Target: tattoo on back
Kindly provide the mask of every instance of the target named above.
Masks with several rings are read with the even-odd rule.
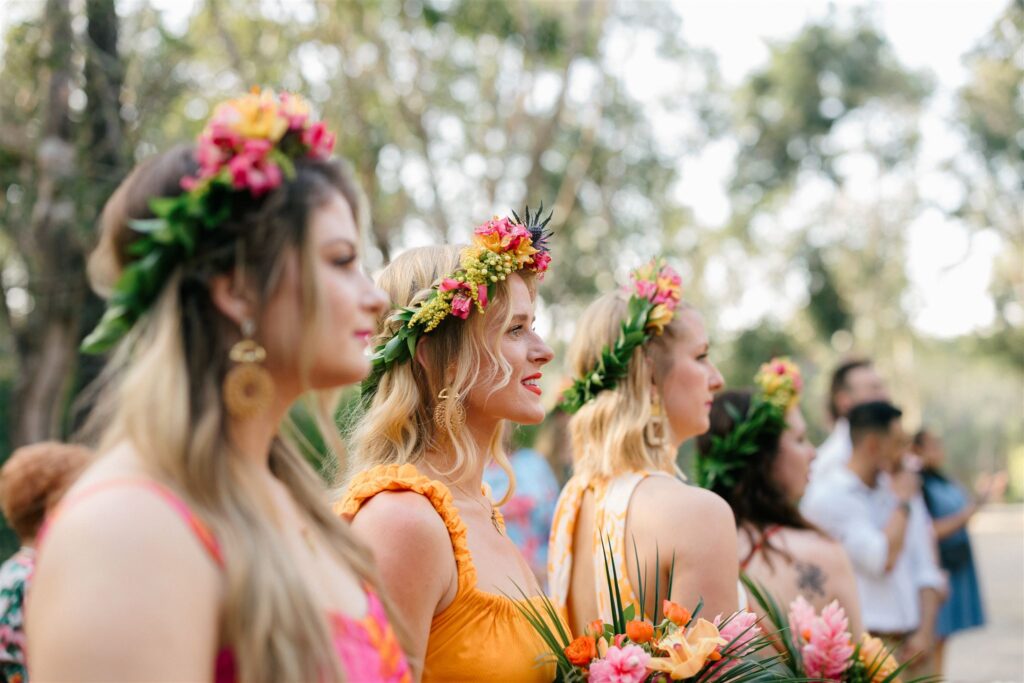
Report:
[[[827,578],[821,567],[812,563],[795,562],[795,566],[798,576],[797,581],[798,589],[802,592],[824,598],[825,594],[824,585]]]

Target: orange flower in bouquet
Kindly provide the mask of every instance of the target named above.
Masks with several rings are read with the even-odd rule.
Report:
[[[598,656],[596,641],[592,636],[583,635],[577,638],[570,643],[564,650],[566,656],[573,665],[582,667],[587,665]]]

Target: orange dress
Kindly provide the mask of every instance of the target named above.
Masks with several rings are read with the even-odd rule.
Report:
[[[505,681],[519,683],[548,682],[554,679],[555,669],[549,662],[546,646],[517,608],[516,602],[506,597],[482,591],[477,588],[477,574],[467,542],[466,527],[453,503],[449,489],[442,483],[424,476],[411,464],[378,466],[357,475],[351,483],[344,499],[335,510],[351,520],[364,503],[382,491],[413,491],[428,499],[448,529],[458,573],[457,594],[452,603],[433,618],[430,629],[422,679],[424,683],[435,681]],[[540,598],[531,598],[538,607]]]

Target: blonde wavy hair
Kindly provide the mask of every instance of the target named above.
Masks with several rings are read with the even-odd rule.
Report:
[[[316,329],[323,324],[323,304],[314,273],[314,249],[308,228],[312,213],[336,191],[346,199],[360,224],[365,220],[364,202],[349,171],[338,162],[296,161],[296,176],[266,198],[261,206],[218,226],[219,244],[200,246],[194,260],[176,266],[153,309],[142,318],[116,350],[96,390],[97,402],[81,435],[99,441],[97,452],[105,452],[118,443],[129,442],[152,475],[177,491],[212,530],[224,552],[226,588],[222,616],[221,643],[233,650],[240,680],[256,682],[344,680],[325,610],[292,561],[284,538],[272,522],[264,485],[236,452],[228,434],[229,419],[219,390],[229,366],[228,350],[240,338],[237,328],[212,303],[207,284],[210,275],[239,269],[258,295],[257,308],[264,305],[280,284],[286,256],[297,253],[301,266],[302,340],[295,357],[309,361]],[[192,148],[180,147],[147,161],[130,174],[108,203],[101,218],[101,242],[90,260],[90,277],[97,291],[107,291],[129,258],[130,219],[148,217],[150,198],[178,194],[180,177],[195,172]],[[371,586],[377,585],[368,550],[330,509],[324,485],[296,447],[297,430],[288,428],[271,443],[269,467],[327,543],[329,552]],[[343,448],[332,419],[338,392],[306,394],[325,441],[340,456]],[[308,364],[298,370],[308,379]]]
[[[419,463],[430,453],[443,453],[449,456],[441,473],[458,480],[472,457],[471,437],[450,420],[453,410],[446,410],[447,417],[441,430],[433,419],[441,391],[446,388],[454,401],[463,401],[474,388],[489,386],[492,394],[508,385],[512,376],[512,368],[502,355],[500,346],[502,335],[486,335],[487,325],[497,319],[502,330],[508,326],[512,318],[508,282],[497,282],[485,316],[475,311],[465,320],[449,319],[421,339],[414,360],[395,366],[383,375],[375,395],[351,434],[349,466],[339,489],[357,473],[377,465]],[[389,294],[393,308],[379,323],[374,346],[384,342],[404,323],[393,315],[402,308],[416,305],[429,297],[432,287],[458,267],[461,246],[433,246],[407,250],[385,268],[376,283]],[[504,450],[505,422],[491,436],[486,455],[494,459],[509,477],[510,487],[498,505],[507,501],[514,491],[515,478]],[[531,294],[535,295],[535,279],[530,271],[519,271]]]
[[[676,310],[676,316],[660,336],[654,336],[634,351],[628,365],[628,374],[611,389],[603,391],[580,408],[568,422],[574,459],[574,473],[585,478],[610,478],[626,472],[646,469],[679,473],[675,463],[676,449],[669,443],[667,419],[653,413],[652,384],[671,369],[672,360],[667,341],[682,334],[678,314],[687,305],[681,304]],[[613,291],[599,298],[587,307],[578,322],[574,338],[568,350],[569,366],[574,377],[582,376],[596,367],[603,350],[618,338],[621,324],[627,319],[629,294]]]

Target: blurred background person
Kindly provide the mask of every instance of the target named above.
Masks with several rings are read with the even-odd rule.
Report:
[[[508,537],[512,540],[522,553],[541,586],[546,588],[547,552],[552,519],[560,487],[549,463],[541,453],[531,448],[522,448],[513,452],[508,458],[514,474],[515,486],[512,494],[501,507]],[[492,500],[503,500],[509,489],[509,476],[493,459],[484,472],[484,483],[490,487]]]
[[[923,428],[914,435],[912,450],[920,459],[923,497],[931,516],[938,547],[940,565],[947,574],[948,584],[948,597],[941,605],[936,616],[934,657],[936,672],[942,673],[946,640],[955,633],[984,625],[985,615],[981,599],[979,582],[967,527],[969,521],[983,504],[993,496],[999,497],[1002,493],[998,478],[994,487],[990,478],[983,483],[977,499],[972,500],[966,490],[943,471],[946,455],[942,439],[927,428]]]
[[[20,549],[0,566],[0,679],[6,683],[21,683],[27,679],[23,614],[25,597],[34,567],[36,538],[45,518],[90,459],[90,451],[83,447],[56,442],[42,442],[17,449],[0,469],[0,503],[4,517],[17,534],[21,544]]]
[[[870,359],[862,358],[849,360],[842,363],[833,371],[829,389],[828,408],[829,415],[833,423],[833,428],[826,440],[817,448],[817,456],[812,466],[812,480],[819,475],[835,467],[844,465],[849,459],[852,448],[848,418],[849,411],[856,405],[871,401],[889,400],[889,393],[885,383]]]
[[[848,419],[853,448],[847,465],[827,471],[801,502],[801,510],[806,517],[842,543],[852,561],[857,579],[864,628],[899,650],[901,661],[914,656],[925,660],[933,642],[934,620],[944,579],[932,560],[932,550],[919,534],[910,533],[922,511],[910,503],[920,491],[917,474],[900,468],[907,442],[900,421],[902,411],[887,401],[873,401],[856,406],[849,411]]]

